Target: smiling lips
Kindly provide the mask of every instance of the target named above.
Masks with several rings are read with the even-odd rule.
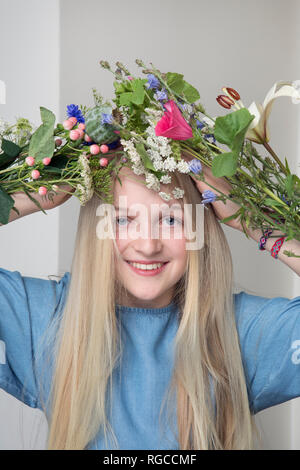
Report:
[[[145,261],[141,263],[139,262],[131,261],[127,261],[128,264],[132,270],[138,274],[140,274],[146,276],[160,274],[158,273],[162,272],[168,262],[150,261]]]

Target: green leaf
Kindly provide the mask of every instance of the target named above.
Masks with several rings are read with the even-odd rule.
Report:
[[[134,91],[131,100],[134,104],[139,105],[140,105],[144,102],[145,92],[143,84],[143,80],[139,79],[137,79],[132,82],[133,89]]]
[[[267,198],[265,199],[264,200],[264,204],[265,204],[272,207],[275,206],[279,207],[286,206],[286,204],[283,200],[282,203],[278,201],[271,198]]]
[[[185,83],[183,79],[183,75],[181,74],[169,72],[167,73],[166,74],[166,81],[170,89],[174,92],[180,95],[183,91],[184,89]]]
[[[292,196],[292,192],[294,183],[294,179],[293,176],[295,176],[290,174],[286,177],[285,184],[285,188],[287,192],[289,198],[293,197]]]
[[[211,168],[212,172],[215,177],[221,177],[225,176],[229,177],[234,175],[237,172],[238,153],[232,152],[227,152],[229,153],[224,153],[215,157],[212,163],[212,167]]]
[[[35,203],[40,210],[46,215],[47,215],[47,214],[38,201],[39,200],[37,200],[31,196],[29,191],[25,188],[23,190],[31,201]]]
[[[288,174],[292,174],[291,173],[288,163],[287,159],[285,157],[285,166],[288,173]]]
[[[238,211],[232,215],[223,219],[220,220],[221,223],[226,223],[232,220],[237,218],[240,214],[241,213],[241,209],[238,209]]]
[[[15,202],[13,198],[9,195],[0,187],[0,223],[3,224],[7,224],[9,220],[9,218],[10,212],[13,207]]]
[[[31,138],[29,148],[29,155],[34,157],[38,161],[39,161],[46,157],[52,158],[55,147],[54,138],[53,139],[54,133],[55,115],[49,110],[45,108],[40,107],[41,118],[43,123],[34,133]]]
[[[140,156],[145,167],[150,170],[154,170],[155,172],[155,168],[154,168],[151,160],[143,144],[142,143],[138,143],[137,145],[136,143],[136,149]]]
[[[195,102],[200,99],[200,95],[196,88],[184,81],[184,83],[183,94],[186,100],[191,104]]]
[[[15,143],[5,139],[2,139],[2,149],[4,153],[10,157],[14,158],[13,159],[18,156],[21,150],[21,148],[16,144]]]
[[[120,106],[128,106],[131,102],[131,101],[133,94],[132,92],[126,92],[121,94],[119,100]]]
[[[215,124],[214,134],[217,141],[226,144],[233,150],[238,153],[239,153],[243,144],[247,130],[251,122],[254,118],[246,108],[241,109],[221,117],[217,117]]]

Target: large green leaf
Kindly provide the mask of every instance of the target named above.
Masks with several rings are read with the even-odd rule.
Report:
[[[232,176],[236,173],[237,167],[238,157],[238,153],[234,152],[227,152],[229,153],[224,153],[215,157],[212,163],[212,167],[211,168],[212,172],[215,177],[221,177],[226,176],[228,177]]]
[[[35,158],[36,162],[46,157],[52,158],[55,147],[54,138],[54,133],[55,115],[49,110],[45,108],[40,107],[41,118],[43,123],[34,133],[31,138],[29,148],[29,155]]]
[[[171,72],[167,72],[169,73],[166,73],[166,81],[170,89],[175,93],[180,95],[183,91],[184,87],[184,84],[183,75],[181,74]]]
[[[200,95],[196,88],[184,81],[184,85],[183,94],[187,101],[191,104],[195,102],[200,99]]]
[[[7,224],[9,220],[9,218],[10,212],[15,202],[13,198],[9,195],[0,187],[0,223],[3,224]]]
[[[248,128],[251,122],[254,118],[246,108],[243,108],[221,117],[217,117],[215,124],[214,135],[218,142],[223,143],[229,146],[229,148],[239,153],[242,147],[245,137]]]
[[[17,157],[19,154],[21,150],[21,149],[18,145],[11,141],[4,139],[2,139],[2,149],[4,153],[13,158]]]
[[[5,169],[16,159],[19,154],[21,150],[21,148],[16,144],[12,142],[5,139],[2,139],[2,147],[3,153],[0,154],[0,169]]]

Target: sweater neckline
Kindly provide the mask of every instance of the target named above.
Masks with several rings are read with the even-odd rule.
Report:
[[[171,303],[164,307],[158,308],[148,308],[134,307],[130,307],[118,304],[116,304],[117,311],[122,314],[129,314],[150,315],[164,315],[172,313],[175,313],[178,309],[177,305],[173,300]]]

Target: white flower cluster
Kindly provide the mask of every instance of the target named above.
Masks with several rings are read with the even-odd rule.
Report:
[[[135,174],[140,175],[145,174],[146,187],[155,191],[165,200],[169,201],[172,196],[160,190],[160,184],[167,184],[171,183],[171,177],[169,173],[177,171],[185,174],[190,172],[189,164],[184,159],[177,161],[172,155],[172,148],[170,144],[170,139],[162,136],[156,136],[155,127],[157,120],[161,118],[162,112],[158,110],[147,108],[144,116],[149,125],[146,130],[146,150],[149,157],[155,170],[165,173],[159,178],[154,174],[146,169],[135,146],[135,142],[139,140],[139,135],[131,131],[132,138],[128,140],[121,139],[121,143],[132,164],[132,169]],[[177,199],[183,198],[184,190],[176,187],[172,192],[174,198]]]
[[[133,164],[132,168],[133,172],[137,175],[140,175],[145,174],[145,169],[140,156],[135,147],[134,141],[133,139],[127,140],[121,139],[120,142],[122,145],[125,151]]]
[[[76,188],[76,192],[78,196],[81,205],[85,205],[89,201],[93,195],[94,189],[93,191],[91,172],[88,161],[87,156],[83,154],[79,156],[78,162],[80,169],[80,174],[82,178],[82,184],[78,184]]]

